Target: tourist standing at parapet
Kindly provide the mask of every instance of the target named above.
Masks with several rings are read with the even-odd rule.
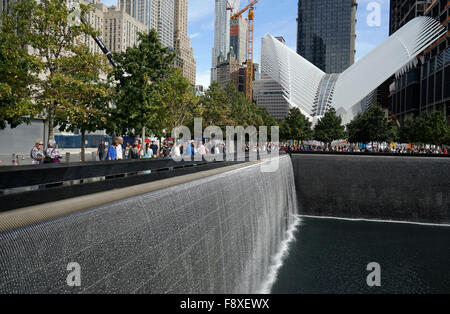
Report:
[[[201,141],[199,146],[197,150],[198,154],[203,156],[206,155],[206,146],[205,148],[204,143],[205,142]]]
[[[146,143],[144,153],[144,158],[149,159],[147,158],[152,158],[153,152],[151,148],[150,149],[150,144],[148,143]]]
[[[155,141],[152,141],[152,145],[151,143],[150,147],[152,150],[152,152],[153,158],[157,158],[158,156],[158,145],[155,144]]]
[[[60,163],[60,158],[61,160],[63,156],[62,155],[56,147],[56,141],[54,140],[49,140],[47,150],[45,151],[45,155],[50,158],[52,164],[53,163]]]
[[[109,146],[108,151],[106,158],[106,160],[110,161],[115,160],[117,160],[117,153],[116,149],[117,145],[118,144],[117,139],[113,139],[112,142],[113,143]]]
[[[130,159],[140,159],[140,154],[138,146],[138,144],[139,143],[135,142],[130,150],[130,154],[129,155]]]
[[[105,154],[105,142],[102,140],[98,147],[97,151],[97,155],[98,155],[100,161],[104,159],[103,158]]]
[[[43,149],[43,142],[39,140],[35,142],[35,145],[32,149],[30,153],[30,157],[32,158],[32,164],[37,165],[43,163],[45,156]]]
[[[159,153],[160,156],[166,158],[171,156],[171,150],[168,145],[168,142],[166,141],[164,141],[163,147],[161,149]]]
[[[184,150],[184,154],[187,156],[192,156],[192,150],[191,143],[189,142],[187,142]]]
[[[181,156],[181,152],[180,145],[182,148],[182,144],[178,142],[178,143],[175,144],[173,148],[174,152],[173,151],[173,156],[179,157]]]
[[[131,146],[129,142],[127,142],[125,147],[124,154],[124,158],[126,159],[130,159]]]
[[[122,137],[118,137],[117,140],[116,153],[117,151],[117,160],[122,160],[123,158],[123,151],[122,147],[123,141],[124,141]]]

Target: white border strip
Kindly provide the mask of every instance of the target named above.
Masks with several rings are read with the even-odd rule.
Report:
[[[450,224],[443,224],[427,223],[413,222],[403,221],[387,220],[375,219],[353,218],[334,217],[330,216],[321,216],[303,215],[299,215],[300,218],[307,218],[328,219],[338,220],[355,221],[375,222],[380,223],[390,223],[407,224],[422,225],[429,226],[446,227],[450,227]]]

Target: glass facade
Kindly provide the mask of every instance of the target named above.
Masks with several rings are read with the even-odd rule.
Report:
[[[450,77],[448,73],[450,72],[450,56],[449,17],[450,7],[447,0],[413,0],[409,1],[401,0],[391,0],[390,4],[391,8],[390,17],[390,34],[394,33],[400,27],[416,16],[421,15],[425,15],[439,21],[442,26],[446,27],[447,33],[435,42],[419,56],[419,63],[418,67],[399,77],[395,81],[395,90],[389,95],[389,104],[388,109],[396,114],[401,121],[412,115],[417,116],[424,112],[432,112],[437,110],[441,111],[450,124]],[[406,97],[401,96],[406,93]],[[403,83],[406,78],[406,83]]]
[[[297,53],[299,54],[322,70],[327,73],[341,73],[354,63],[355,53],[355,38],[356,12],[357,4],[355,0],[299,0],[298,5],[298,23],[297,46]]]

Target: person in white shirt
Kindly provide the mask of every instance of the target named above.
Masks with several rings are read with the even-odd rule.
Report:
[[[118,144],[116,148],[117,156],[117,160],[122,160],[123,158],[123,151],[122,147],[123,141],[124,141],[122,137],[119,137],[118,140]]]
[[[179,157],[181,156],[181,152],[180,148],[181,144],[179,143],[177,143],[174,147],[174,156]]]
[[[197,150],[197,152],[198,154],[204,156],[202,155],[206,155],[206,149],[204,145],[204,142],[202,141],[199,146]]]

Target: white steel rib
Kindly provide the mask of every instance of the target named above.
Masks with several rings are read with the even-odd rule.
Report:
[[[342,73],[338,77],[332,92],[328,97],[331,101],[331,105],[344,115],[345,110],[346,121],[359,112],[358,103],[394,74],[403,72],[417,64],[417,56],[445,33],[445,29],[435,20],[429,17],[416,17],[401,28],[382,43]],[[325,73],[304,58],[269,34],[263,38],[261,58],[262,70],[283,87],[284,96],[291,105],[299,108],[308,118],[312,118],[316,112],[318,95],[322,95],[319,91]],[[323,95],[321,99],[326,99],[327,95]]]

